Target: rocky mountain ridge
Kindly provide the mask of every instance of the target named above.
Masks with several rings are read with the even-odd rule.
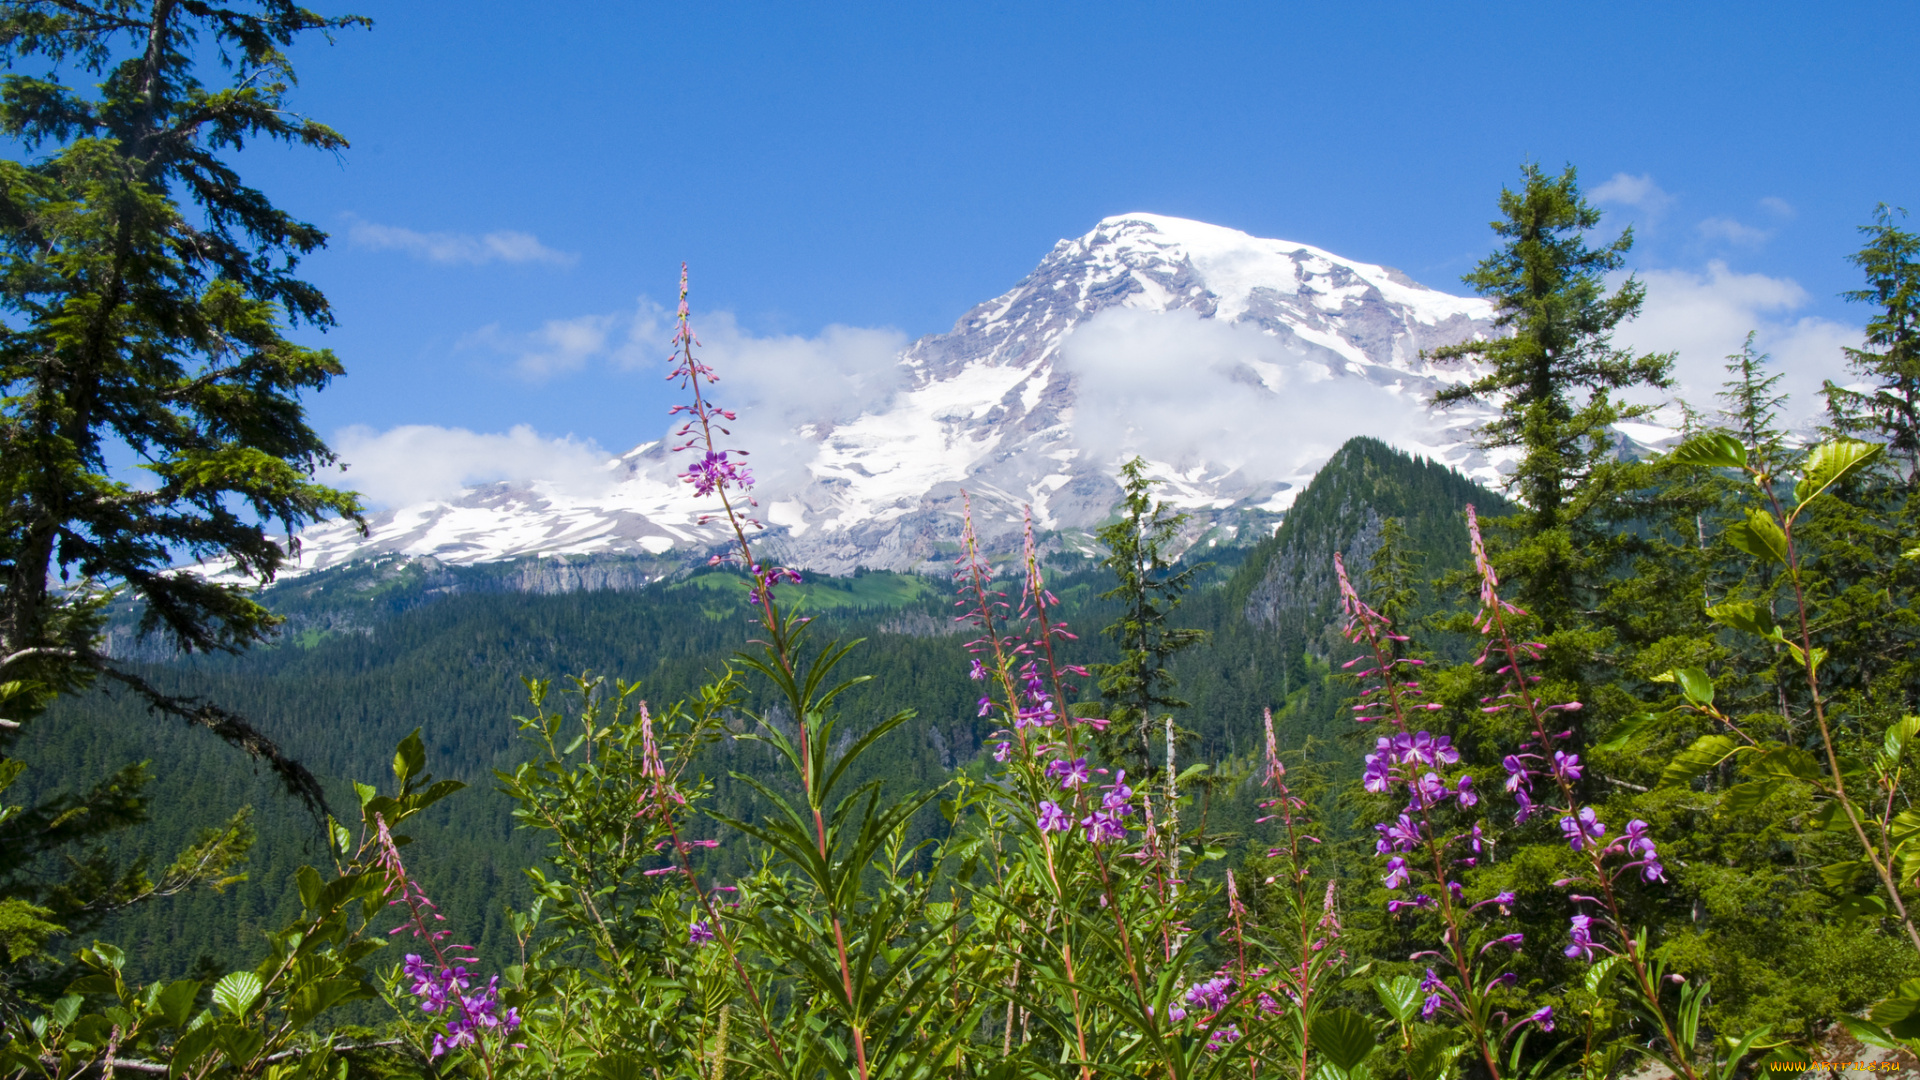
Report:
[[[1351,433],[1372,433],[1487,482],[1501,464],[1471,446],[1470,431],[1486,414],[1470,408],[1436,416],[1423,408],[1433,391],[1474,371],[1432,365],[1422,351],[1494,331],[1488,302],[1427,289],[1389,268],[1345,259],[1317,248],[1157,214],[1127,214],[1105,219],[1084,237],[1060,241],[1022,282],[964,315],[950,332],[916,340],[898,359],[902,389],[850,420],[802,424],[790,441],[812,457],[785,488],[762,492],[771,545],[785,562],[838,574],[857,568],[930,569],[954,552],[966,498],[989,547],[1016,544],[1025,507],[1051,544],[1084,548],[1117,501],[1116,466],[1133,452],[1146,456],[1163,496],[1195,515],[1194,543],[1239,543],[1268,535],[1306,481]],[[541,482],[481,485],[451,499],[379,512],[364,539],[343,523],[325,524],[304,533],[301,572],[388,553],[465,564],[565,555],[625,555],[661,574],[722,541],[660,442],[647,442],[608,464],[613,483],[602,493],[584,497]],[[1196,403],[1176,415],[1164,411],[1183,392]]]

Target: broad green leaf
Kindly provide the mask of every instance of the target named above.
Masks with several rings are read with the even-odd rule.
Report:
[[[1820,782],[1826,775],[1818,759],[1811,752],[1801,748],[1774,743],[1756,752],[1746,764],[1745,771],[1750,775],[1781,780],[1791,779],[1814,783]]]
[[[1765,606],[1743,601],[1731,601],[1722,604],[1708,606],[1705,613],[1713,620],[1731,628],[1765,637],[1771,636],[1776,624],[1771,609]]]
[[[409,779],[425,771],[425,751],[420,735],[420,729],[416,728],[398,744],[393,763],[393,770],[398,784],[403,790]]]
[[[1787,562],[1787,544],[1785,535],[1780,526],[1771,516],[1760,510],[1749,510],[1745,521],[1736,523],[1726,529],[1725,536],[1733,546],[1754,556],[1782,564]]]
[[[1713,705],[1715,695],[1714,683],[1711,678],[1704,670],[1695,668],[1674,669],[1673,675],[1680,690],[1690,703],[1703,708]]]
[[[1371,1024],[1365,1017],[1351,1009],[1342,1007],[1321,1013],[1314,1018],[1310,1027],[1313,1045],[1331,1063],[1344,1072],[1350,1073],[1375,1051],[1377,1045]]]
[[[1621,721],[1611,730],[1609,738],[1604,742],[1597,744],[1595,749],[1610,752],[1617,752],[1623,749],[1629,741],[1658,719],[1657,714],[1642,712],[1630,716]]]
[[[1670,787],[1683,785],[1720,764],[1735,754],[1746,748],[1737,743],[1732,736],[1724,734],[1710,734],[1701,737],[1674,758],[1666,767],[1657,786]]]
[[[1920,716],[1905,716],[1887,729],[1883,745],[1885,755],[1893,762],[1897,763],[1916,734],[1920,734]]]
[[[1852,1035],[1863,1043],[1881,1049],[1892,1051],[1898,1051],[1906,1048],[1888,1032],[1877,1024],[1842,1013],[1839,1017],[1839,1021]]]
[[[213,1001],[230,1015],[238,1017],[244,1014],[253,1004],[262,992],[263,984],[260,978],[252,972],[234,972],[225,976],[216,983],[212,992]]]
[[[1866,869],[1864,861],[1855,859],[1826,865],[1818,868],[1817,873],[1824,885],[1832,891],[1840,892],[1850,890]]]
[[[1891,837],[1896,847],[1904,845],[1920,834],[1920,809],[1908,809],[1895,816],[1889,824]]]
[[[51,1010],[51,1015],[54,1025],[64,1028],[72,1024],[84,1003],[84,996],[71,993],[55,1002]]]
[[[1796,512],[1833,484],[1872,461],[1882,452],[1882,446],[1855,440],[1840,439],[1817,445],[1808,455],[1803,464],[1802,478],[1795,486]]]
[[[1736,438],[1726,433],[1714,432],[1695,436],[1669,452],[1669,460],[1679,464],[1744,469],[1748,461],[1748,449]]]
[[[1584,988],[1590,994],[1598,996],[1617,966],[1621,963],[1623,958],[1617,954],[1606,956],[1592,965],[1587,972],[1584,979]]]
[[[196,980],[187,979],[170,983],[157,995],[156,1002],[161,1014],[169,1025],[181,1028],[190,1019],[197,994],[202,984]]]
[[[1734,785],[1723,793],[1717,815],[1744,815],[1752,812],[1771,794],[1780,789],[1777,781],[1764,779]]]
[[[1889,906],[1883,897],[1877,895],[1847,896],[1832,907],[1831,914],[1843,923],[1863,919],[1879,920],[1891,914]]]
[[[1382,1005],[1397,1022],[1404,1024],[1411,1023],[1418,1012],[1422,997],[1419,991],[1420,980],[1404,975],[1390,979],[1384,976],[1374,979],[1373,988]]]
[[[1875,1005],[1869,1013],[1869,1019],[1896,1038],[1905,1039],[1920,1038],[1920,979],[1909,979],[1900,984],[1893,994]]]

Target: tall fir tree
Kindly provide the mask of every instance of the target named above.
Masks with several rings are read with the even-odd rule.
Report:
[[[109,598],[129,600],[142,610],[140,627],[181,652],[238,651],[269,637],[278,620],[252,596],[250,584],[271,581],[297,544],[275,539],[323,516],[359,514],[358,500],[317,478],[334,457],[307,421],[300,398],[342,373],[334,354],[289,340],[289,325],[331,326],[327,299],[294,271],[327,237],[242,181],[232,161],[246,143],[265,139],[335,153],[347,145],[338,132],[289,110],[293,67],[283,50],[299,37],[365,23],[365,19],[323,17],[286,0],[210,3],[170,0],[9,0],[0,6],[0,52],[11,71],[0,84],[0,129],[26,160],[0,160],[0,793],[18,780],[24,764],[10,756],[23,727],[57,697],[104,679],[262,759],[313,810],[325,806],[319,781],[246,718],[215,703],[165,690],[106,652],[100,635]],[[245,813],[200,836],[174,865],[150,880],[144,861],[122,867],[99,846],[107,834],[146,818],[144,766],[128,766],[80,793],[0,810],[0,1014],[22,995],[63,986],[47,941],[138,901],[225,882],[252,840]],[[184,559],[225,564],[224,582],[179,564]],[[81,72],[99,79],[94,89],[74,88],[59,80]]]
[[[1100,530],[1097,536],[1109,553],[1103,564],[1115,574],[1116,586],[1101,597],[1121,603],[1120,615],[1102,632],[1121,647],[1118,661],[1093,667],[1110,727],[1102,750],[1113,760],[1145,773],[1152,767],[1152,724],[1157,720],[1171,725],[1171,711],[1188,707],[1189,703],[1173,695],[1178,683],[1167,667],[1173,657],[1205,641],[1203,630],[1174,627],[1169,620],[1201,567],[1192,566],[1176,571],[1169,551],[1187,517],[1153,498],[1143,459],[1135,457],[1122,466],[1123,517]]]
[[[1601,212],[1585,202],[1572,166],[1551,177],[1531,163],[1523,167],[1520,190],[1503,189],[1499,202],[1502,217],[1490,225],[1504,243],[1463,279],[1495,304],[1497,325],[1508,333],[1432,350],[1435,361],[1480,361],[1490,369],[1482,376],[1439,392],[1434,403],[1443,408],[1470,402],[1496,403],[1500,411],[1480,432],[1481,447],[1522,452],[1507,486],[1523,504],[1514,524],[1518,534],[1502,574],[1515,582],[1518,598],[1550,631],[1568,624],[1582,608],[1581,540],[1574,529],[1589,506],[1593,474],[1615,451],[1614,423],[1646,413],[1646,407],[1621,404],[1611,392],[1639,386],[1664,388],[1670,385],[1671,354],[1634,354],[1612,346],[1613,331],[1640,311],[1645,288],[1631,277],[1609,294],[1603,276],[1622,267],[1633,240],[1630,228],[1604,247],[1590,247],[1586,235],[1601,224]]]
[[[1869,242],[1848,259],[1866,273],[1866,287],[1843,294],[1849,301],[1871,305],[1876,310],[1866,325],[1865,348],[1845,350],[1849,367],[1869,384],[1865,391],[1850,390],[1828,382],[1825,388],[1833,427],[1839,434],[1860,435],[1885,442],[1890,458],[1903,465],[1908,488],[1920,487],[1920,236],[1895,224],[1907,211],[1882,204],[1876,208],[1873,223],[1859,228]]]
[[[294,275],[301,257],[325,244],[325,233],[279,209],[236,173],[231,158],[248,141],[273,140],[332,153],[347,146],[340,134],[289,109],[293,69],[283,49],[300,35],[364,23],[358,18],[325,18],[285,0],[206,4],[16,0],[0,7],[0,53],[14,70],[0,87],[0,130],[36,160],[0,162],[0,492],[0,682],[11,686],[7,718],[17,724],[58,693],[105,675],[266,760],[310,801],[320,796],[311,778],[246,721],[214,706],[160,694],[98,648],[100,589],[117,590],[143,607],[142,626],[182,651],[235,650],[266,638],[276,622],[243,585],[175,567],[181,557],[225,562],[237,577],[270,582],[295,545],[269,535],[269,524],[288,536],[318,517],[359,512],[356,499],[315,479],[334,457],[306,419],[299,395],[323,387],[343,370],[332,352],[297,344],[284,334],[285,324],[328,327],[334,318],[322,292]],[[101,78],[94,96],[55,80],[76,68]],[[124,447],[146,478],[140,482],[110,462]],[[226,85],[208,87],[199,75],[217,62]],[[33,61],[47,69],[44,76],[18,71]]]

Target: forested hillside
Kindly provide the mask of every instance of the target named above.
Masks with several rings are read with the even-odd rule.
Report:
[[[149,662],[148,677],[173,692],[216,700],[249,717],[322,777],[336,806],[352,799],[348,781],[380,775],[404,735],[420,728],[432,771],[472,786],[429,812],[417,835],[436,855],[418,871],[461,935],[497,965],[513,955],[503,908],[530,900],[523,871],[541,856],[541,842],[518,830],[492,775],[526,758],[511,717],[528,712],[524,679],[591,675],[638,682],[653,703],[677,701],[720,668],[753,637],[743,578],[714,571],[655,586],[544,591],[551,574],[517,564],[459,567],[389,558],[295,579],[265,592],[263,602],[289,620],[278,642],[240,656]],[[1327,662],[1338,643],[1338,588],[1330,572],[1285,574],[1285,568],[1331,567],[1336,550],[1363,567],[1377,549],[1383,520],[1403,520],[1433,574],[1466,566],[1465,502],[1498,512],[1505,501],[1434,465],[1358,438],[1324,467],[1274,535],[1247,549],[1191,550],[1188,562],[1210,564],[1179,618],[1212,636],[1208,647],[1178,659],[1175,674],[1191,705],[1178,719],[1194,736],[1184,754],[1242,782],[1217,794],[1209,828],[1232,834],[1238,859],[1253,816],[1247,781],[1261,747],[1261,709],[1273,707],[1285,747],[1343,740],[1346,688],[1330,680]],[[272,778],[223,752],[207,733],[157,724],[137,698],[102,692],[65,701],[19,745],[25,793],[40,799],[132,759],[151,758],[153,805],[193,809],[166,813],[132,835],[139,851],[157,859],[183,847],[204,824],[250,807],[259,836],[243,884],[148,906],[102,927],[102,935],[125,943],[142,978],[179,977],[204,955],[231,965],[298,908],[292,871],[322,854],[317,824]],[[893,792],[935,788],[982,757],[993,722],[976,716],[974,685],[966,678],[967,627],[954,621],[952,581],[883,573],[814,578],[794,592],[801,610],[821,615],[820,633],[865,639],[849,663],[874,679],[841,699],[851,734],[904,707],[918,714],[860,763],[861,776],[885,777]],[[1097,632],[1114,619],[1110,573],[1065,554],[1051,585],[1079,638],[1062,650],[1068,663],[1110,662],[1114,644]],[[700,758],[696,768],[715,781],[715,808],[751,820],[754,799],[726,776],[735,770],[779,782],[766,748],[722,741]],[[619,585],[625,559],[572,560],[577,581]],[[751,868],[745,848],[726,843],[705,857],[709,871],[733,877]],[[944,825],[931,807],[917,819],[915,839],[938,834]]]

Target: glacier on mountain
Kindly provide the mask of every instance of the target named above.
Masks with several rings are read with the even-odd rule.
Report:
[[[1173,217],[1127,213],[1105,219],[1082,238],[1060,241],[1022,282],[965,314],[950,332],[921,338],[899,355],[900,390],[851,419],[799,423],[761,456],[798,450],[807,463],[758,491],[767,544],[781,561],[830,572],[856,568],[918,569],[950,558],[959,534],[963,491],[987,545],[1004,548],[1018,536],[1025,506],[1054,543],[1076,546],[1109,517],[1119,494],[1113,475],[1129,453],[1145,456],[1165,498],[1193,514],[1197,541],[1218,541],[1273,526],[1305,482],[1349,435],[1368,434],[1491,482],[1503,463],[1472,447],[1471,431],[1488,413],[1473,407],[1435,414],[1424,405],[1435,390],[1478,372],[1426,360],[1424,350],[1494,332],[1491,304],[1430,289],[1389,268],[1348,260],[1314,247]],[[376,554],[429,555],[450,564],[598,552],[653,555],[671,564],[723,541],[709,501],[695,498],[663,443],[654,440],[607,463],[612,483],[588,495],[540,482],[480,484],[458,496],[374,513],[364,538],[348,523],[328,522],[303,533],[299,572]]]

